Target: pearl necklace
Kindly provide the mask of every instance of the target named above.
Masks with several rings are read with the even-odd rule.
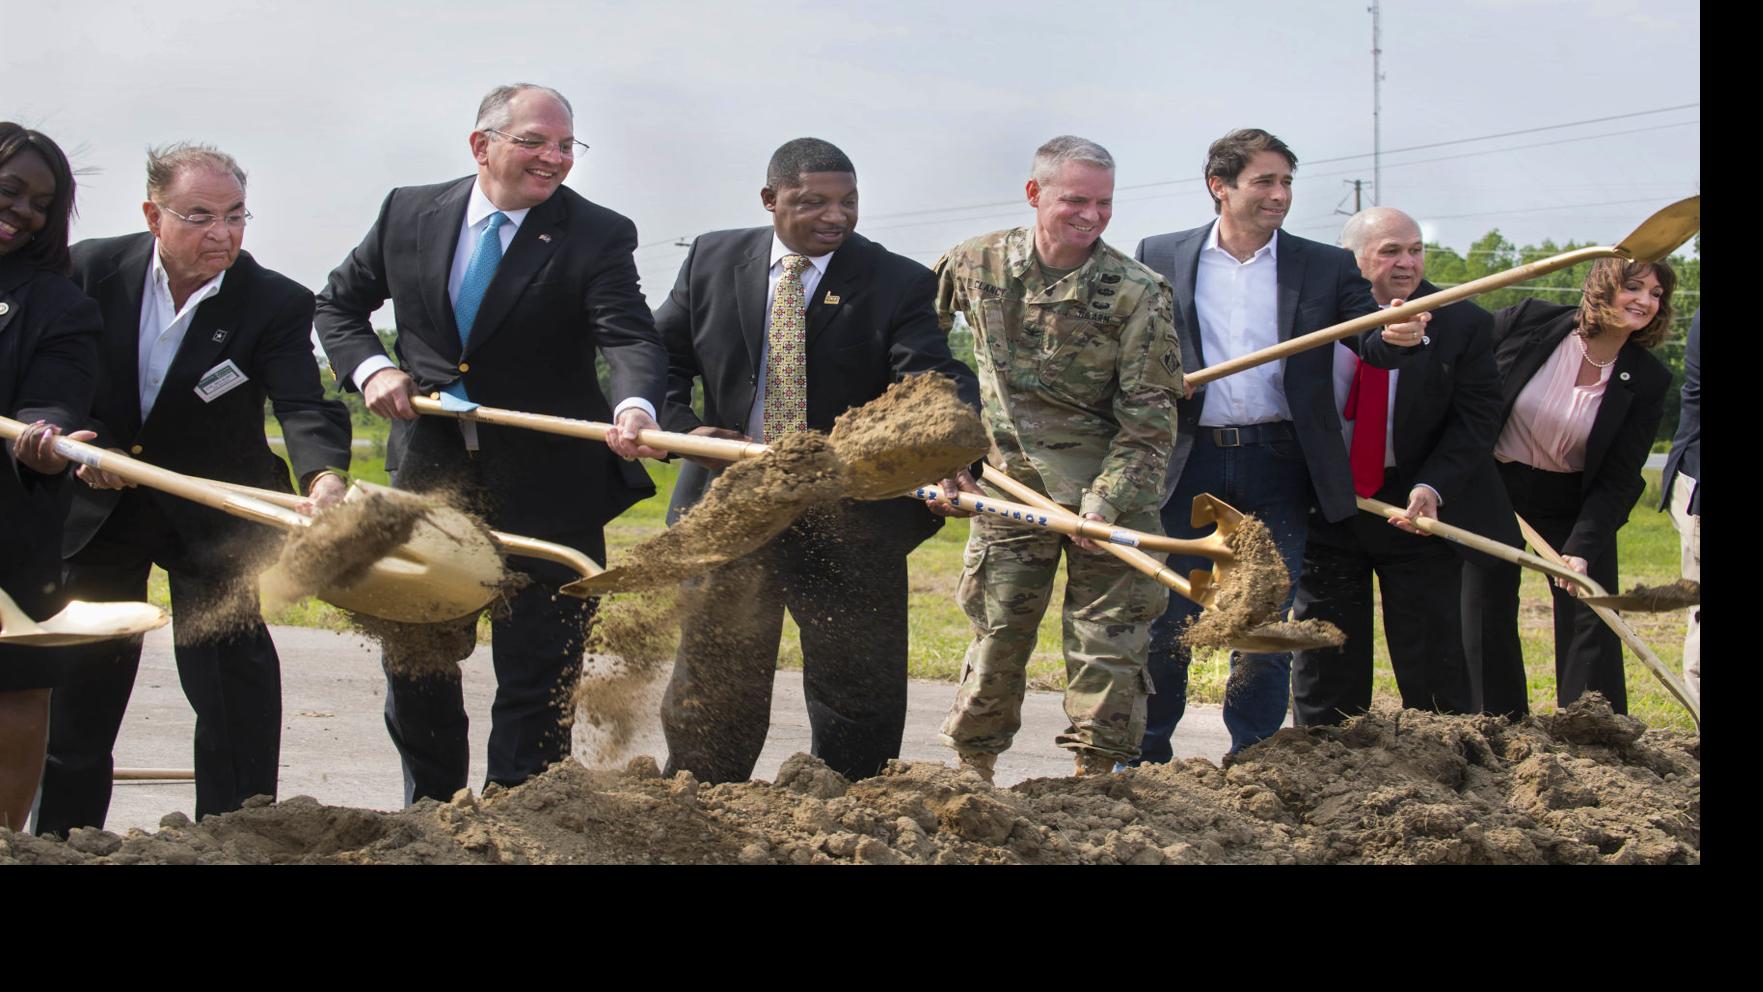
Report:
[[[1576,332],[1575,337],[1582,352],[1582,356],[1586,362],[1599,369],[1608,368],[1616,362],[1619,355],[1603,362],[1599,362],[1591,357],[1583,334]]]

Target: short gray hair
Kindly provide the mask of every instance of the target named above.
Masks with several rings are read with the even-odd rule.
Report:
[[[162,199],[179,174],[185,171],[199,168],[230,174],[237,180],[242,191],[247,185],[247,174],[232,156],[210,145],[188,142],[180,142],[174,144],[149,148],[147,163],[147,197],[156,202]]]
[[[1353,215],[1343,228],[1339,237],[1339,244],[1356,255],[1363,249],[1376,231],[1385,225],[1398,221],[1403,222],[1419,233],[1420,228],[1418,222],[1404,212],[1392,207],[1378,206],[1364,209]]]
[[[573,109],[568,99],[555,89],[530,83],[517,83],[495,87],[480,102],[474,127],[476,131],[505,130],[512,124],[511,100],[524,91],[538,91],[552,96],[563,106],[573,122]]]
[[[1092,165],[1113,172],[1115,168],[1114,160],[1107,150],[1095,142],[1072,135],[1061,135],[1046,142],[1036,151],[1031,168],[1031,179],[1043,185],[1050,184],[1056,179],[1064,165],[1074,162]]]

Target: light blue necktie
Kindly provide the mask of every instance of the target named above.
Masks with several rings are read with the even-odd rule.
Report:
[[[488,225],[476,245],[462,280],[454,307],[456,322],[463,352],[482,302],[503,254],[498,228],[509,219],[500,211],[490,214]],[[462,380],[456,380],[443,391],[462,400],[468,400]]]

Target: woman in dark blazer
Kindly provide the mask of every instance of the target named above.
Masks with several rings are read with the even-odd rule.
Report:
[[[61,523],[67,507],[67,462],[52,451],[54,436],[85,421],[96,384],[100,319],[99,308],[69,281],[68,231],[75,183],[65,155],[48,137],[9,122],[0,122],[0,414],[30,426],[15,443],[0,445],[0,587],[33,619],[44,619],[60,607]],[[63,665],[57,651],[0,645],[0,825],[22,831],[43,768],[50,692]],[[75,432],[71,437],[91,438],[90,432]]]
[[[1503,382],[1504,423],[1494,454],[1513,506],[1576,569],[1614,592],[1618,584],[1616,535],[1645,488],[1641,471],[1657,430],[1670,380],[1669,370],[1650,352],[1669,332],[1675,275],[1665,264],[1604,259],[1587,276],[1581,304],[1564,306],[1530,299],[1495,314],[1495,357]],[[1470,663],[1482,665],[1485,712],[1520,717],[1529,710],[1518,624],[1519,567],[1487,561],[1465,564],[1462,589],[1466,648]],[[1590,690],[1602,693],[1619,713],[1627,710],[1620,640],[1557,580],[1553,593],[1558,704],[1565,706]]]

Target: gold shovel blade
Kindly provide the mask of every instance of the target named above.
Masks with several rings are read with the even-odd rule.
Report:
[[[504,572],[501,556],[489,535],[462,511],[439,505],[430,509],[416,525],[407,541],[376,562],[356,581],[320,590],[319,597],[344,609],[404,623],[433,623],[465,617],[487,606],[500,590]],[[355,482],[347,499],[361,498],[356,494],[377,491],[409,496],[371,483]]]
[[[15,631],[10,628],[0,633],[0,644],[40,647],[65,646],[139,635],[168,624],[170,617],[156,606],[140,602],[96,602],[72,601],[62,610],[50,618]]]
[[[1676,202],[1656,212],[1615,246],[1617,253],[1634,261],[1653,262],[1664,259],[1698,232],[1700,219],[1699,194]]]

